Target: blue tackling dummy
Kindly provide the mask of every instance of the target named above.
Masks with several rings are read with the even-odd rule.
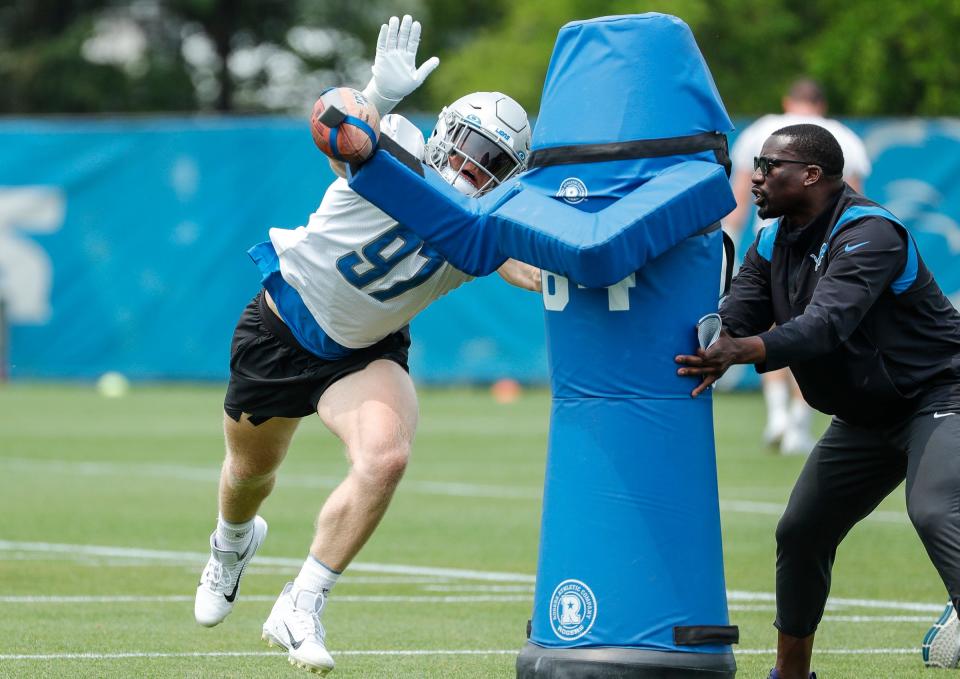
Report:
[[[652,13],[573,22],[561,28],[547,75],[527,171],[480,198],[466,198],[433,170],[384,141],[371,159],[351,171],[350,187],[416,233],[456,267],[475,276],[489,274],[509,256],[541,267],[553,400],[537,582],[528,644],[518,657],[518,677],[617,676],[732,677],[737,669],[729,645],[736,642],[737,629],[729,625],[722,561],[711,399],[688,397],[695,381],[677,377],[673,357],[698,346],[694,326],[700,317],[716,310],[722,254],[719,220],[735,207],[727,176],[726,133],[733,127],[689,28],[676,17]]]

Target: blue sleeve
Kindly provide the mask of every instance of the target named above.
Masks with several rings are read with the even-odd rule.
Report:
[[[736,206],[724,169],[715,163],[694,160],[674,165],[598,213],[587,213],[535,190],[525,190],[520,181],[511,181],[480,199],[467,198],[422,164],[405,163],[381,148],[359,168],[351,168],[349,184],[358,193],[436,248],[456,268],[475,276],[485,275],[497,269],[510,256],[590,287],[602,287],[615,284],[687,238],[718,221]]]

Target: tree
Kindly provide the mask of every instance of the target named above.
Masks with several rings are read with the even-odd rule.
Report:
[[[567,21],[637,11],[633,0],[457,0],[178,0],[7,0],[0,8],[0,113],[54,112],[63,113],[146,111],[304,111],[324,87],[341,84],[362,88],[367,81],[379,26],[391,14],[411,13],[424,24],[421,60],[438,54],[442,65],[406,103],[403,110],[436,110],[470,90],[506,91],[535,113],[556,34]],[[959,0],[927,0],[919,4],[892,0],[811,0],[805,4],[783,0],[650,0],[642,9],[675,14],[690,24],[731,114],[748,116],[778,110],[783,91],[796,76],[810,75],[824,83],[835,115],[955,115],[960,109],[960,8]]]
[[[923,2],[900,2],[896,0],[866,1],[839,4],[818,0],[816,9],[823,20],[821,27],[810,39],[807,60],[809,71],[827,85],[833,111],[853,115],[957,115],[960,110],[960,45],[957,40],[960,29],[960,4],[954,0],[927,0]]]
[[[233,110],[234,78],[230,68],[230,58],[238,46],[268,42],[283,42],[294,17],[294,4],[285,0],[167,0],[167,7],[172,14],[187,23],[194,22],[199,25],[212,42],[219,60],[217,67],[219,90],[216,99],[216,109],[223,112]]]
[[[831,103],[831,112],[838,115],[955,115],[960,109],[960,43],[954,38],[960,31],[960,4],[954,0],[931,0],[921,3],[904,3],[899,0],[851,0],[841,4],[826,0],[800,4],[779,0],[722,0],[655,0],[644,4],[644,10],[665,12],[681,17],[691,27],[731,115],[755,115],[779,110],[781,96],[790,82],[801,75],[811,75],[825,84]],[[538,0],[510,5],[502,21],[479,32],[455,53],[442,57],[443,65],[429,82],[430,101],[435,105],[473,89],[498,89],[509,93],[531,111],[536,111],[549,57],[558,30],[566,21],[636,11],[636,3],[619,0]]]

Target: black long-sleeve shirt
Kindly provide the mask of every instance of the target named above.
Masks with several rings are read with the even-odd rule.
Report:
[[[931,393],[960,401],[960,316],[937,285],[903,225],[886,210],[845,186],[828,208],[808,224],[796,225],[785,219],[764,229],[750,248],[721,310],[725,328],[734,337],[760,335],[766,347],[766,363],[757,367],[760,372],[790,366],[807,401],[816,408],[856,424],[884,424],[906,417]]]

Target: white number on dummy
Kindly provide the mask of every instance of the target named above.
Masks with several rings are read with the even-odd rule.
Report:
[[[629,293],[629,289],[635,287],[635,274],[632,274],[616,284],[607,288],[608,294],[608,307],[610,311],[628,311],[630,308]]]
[[[562,311],[569,302],[569,282],[565,277],[546,271],[541,271],[544,306],[547,311]],[[626,311],[630,310],[629,289],[636,287],[635,274],[632,274],[616,284],[606,288],[608,293],[608,310],[613,311]],[[582,285],[578,285],[578,289],[587,289]]]
[[[545,309],[549,311],[561,311],[565,308],[569,301],[569,288],[568,279],[562,276],[547,271],[541,270],[541,277],[543,300]]]

